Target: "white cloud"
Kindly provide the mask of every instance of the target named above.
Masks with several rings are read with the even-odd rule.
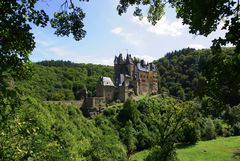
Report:
[[[186,46],[190,48],[201,49],[206,48],[206,47],[200,44],[190,44]]]
[[[122,33],[122,29],[123,30],[121,27],[117,27],[113,29],[112,28],[111,32],[117,35]]]
[[[148,63],[155,61],[153,60],[157,60],[156,59],[148,55],[132,55],[132,57],[134,57],[145,60],[146,62],[150,62]]]
[[[113,63],[114,59],[112,58],[107,58],[103,59],[105,58],[98,59],[94,58],[90,58],[89,61],[90,62],[94,64],[98,64],[107,65],[113,66]]]
[[[138,35],[133,33],[134,32],[127,32],[120,27],[117,27],[113,29],[112,28],[111,32],[116,35],[122,38],[123,38],[124,41],[130,44],[138,47],[142,45],[143,43],[139,36]]]
[[[58,57],[65,58],[65,57],[70,55],[70,53],[66,50],[64,48],[58,47],[53,47],[46,49],[51,52],[49,53],[53,53],[52,54]]]
[[[164,15],[161,20],[154,26],[152,24],[148,22],[147,18],[145,17],[141,20],[140,21],[137,17],[133,17],[132,20],[132,22],[137,24],[143,27],[146,27],[146,30],[151,33],[153,33],[157,35],[162,35],[176,37],[176,36],[180,36],[182,35],[182,31],[184,27],[181,20],[172,21],[168,20]]]
[[[40,45],[46,47],[53,45],[55,42],[53,41],[40,39],[36,39],[35,41],[37,45]]]
[[[112,67],[114,57],[108,58],[110,57],[104,57],[101,55],[97,55],[97,56],[92,53],[83,55],[82,53],[70,50],[64,47],[61,47],[56,46],[52,47],[44,48],[44,50],[39,51],[35,51],[39,56],[40,54],[44,56],[46,60],[67,60],[71,61],[75,63],[90,63],[94,64],[111,65]],[[38,61],[40,60],[35,60]],[[48,54],[45,54],[46,53]]]

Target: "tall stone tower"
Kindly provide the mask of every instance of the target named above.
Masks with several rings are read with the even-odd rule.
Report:
[[[152,63],[147,63],[146,64],[144,60],[133,60],[130,54],[127,54],[126,59],[123,58],[121,53],[119,56],[115,56],[114,63],[115,74],[114,79],[114,83],[116,87],[116,89],[115,96],[122,101],[125,101],[129,96],[134,95],[144,95],[148,94],[157,93],[158,89],[157,74],[155,65]]]

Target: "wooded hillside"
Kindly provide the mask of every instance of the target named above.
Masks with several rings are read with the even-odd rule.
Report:
[[[113,67],[109,66],[90,64],[76,64],[69,61],[44,61],[42,62],[34,63],[33,66],[32,76],[28,80],[18,81],[17,84],[18,88],[26,95],[30,95],[34,97],[45,101],[48,100],[56,101],[65,100],[79,100],[82,94],[81,90],[87,89],[89,96],[95,96],[95,90],[96,84],[101,75],[102,76],[113,77]]]

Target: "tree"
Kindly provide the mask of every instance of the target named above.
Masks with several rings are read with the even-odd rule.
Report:
[[[126,124],[124,128],[122,128],[120,134],[124,144],[126,145],[128,152],[127,150],[128,157],[136,150],[136,146],[137,140],[135,136],[137,134],[135,134],[136,132],[131,121],[129,120]]]
[[[206,81],[202,83],[204,87],[202,90],[203,94],[204,94],[211,97],[216,100],[220,101],[223,105],[228,104],[232,107],[238,105],[240,102],[240,72],[239,68],[240,62],[240,54],[237,54],[233,52],[233,50],[226,49],[222,49],[222,52],[219,53],[215,53],[213,57],[209,60],[204,70],[203,69],[203,74],[206,78]]]
[[[154,147],[151,152],[146,159],[148,161],[172,161],[177,160],[175,144],[178,140],[184,127],[194,122],[194,121],[197,117],[198,114],[196,109],[196,105],[192,102],[186,102],[184,103],[176,100],[170,99],[162,106],[161,110],[157,111],[158,115],[157,116],[159,117],[153,117],[152,120],[152,124],[153,124],[158,128],[159,132],[159,136],[157,139],[157,146]]]
[[[123,108],[119,113],[118,118],[118,120],[124,124],[126,124],[126,122],[130,120],[132,123],[136,123],[139,119],[140,114],[137,108],[137,106],[136,101],[130,98],[131,99],[129,99],[124,103]]]
[[[228,30],[224,38],[220,38],[213,41],[213,46],[218,48],[222,45],[225,45],[229,43],[233,44],[236,48],[236,52],[240,52],[240,19],[240,11],[239,0],[196,0],[192,1],[186,0],[120,0],[119,4],[117,8],[118,12],[120,15],[126,12],[129,6],[137,6],[133,14],[142,18],[143,15],[142,10],[139,6],[144,5],[150,6],[149,7],[147,15],[148,21],[155,25],[161,18],[164,13],[164,7],[168,4],[172,6],[172,7],[176,9],[177,17],[183,19],[183,24],[189,25],[190,33],[198,35],[202,35],[207,36],[212,32],[216,31],[218,25],[219,25],[222,21],[223,25],[222,29]]]
[[[200,131],[198,125],[199,124],[188,123],[190,124],[188,124],[184,127],[183,128],[183,139],[182,141],[186,143],[193,144],[197,143],[197,142],[200,138]]]
[[[97,137],[99,138],[96,138],[92,139],[91,143],[91,147],[86,152],[84,155],[87,157],[87,160],[92,161],[123,161],[127,160],[127,153],[125,148],[122,143],[121,143],[119,138],[110,121],[105,118],[101,116],[97,116],[95,119],[96,127],[102,131],[102,134]]]
[[[208,118],[204,118],[203,122],[202,137],[207,140],[215,139],[216,137],[215,126],[212,120],[213,119]]]
[[[0,9],[1,10],[0,19],[1,24],[0,27],[0,79],[4,72],[11,73],[11,77],[12,76],[19,78],[26,76],[26,72],[29,68],[29,62],[30,64],[29,56],[35,47],[34,35],[31,31],[31,27],[30,24],[42,27],[46,27],[47,23],[50,21],[52,27],[56,29],[55,34],[59,36],[68,36],[72,34],[75,40],[79,41],[86,35],[86,31],[83,29],[84,25],[82,21],[85,16],[81,8],[75,6],[72,0],[65,0],[61,7],[60,11],[54,13],[54,16],[51,20],[44,10],[40,10],[36,9],[36,3],[40,0],[13,0],[11,1],[0,1]],[[89,1],[87,0],[78,0],[81,1]]]

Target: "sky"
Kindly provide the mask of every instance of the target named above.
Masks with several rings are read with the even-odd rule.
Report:
[[[49,24],[46,28],[34,27],[34,25],[32,31],[34,34],[36,43],[36,47],[30,57],[30,59],[34,62],[45,60],[69,60],[76,63],[88,63],[108,65],[113,65],[113,58],[121,52],[125,57],[127,53],[139,58],[144,59],[148,62],[161,58],[168,52],[189,47],[199,49],[210,47],[214,38],[223,37],[225,32],[219,29],[207,37],[194,35],[189,33],[188,26],[182,24],[181,19],[175,19],[176,15],[175,10],[169,7],[165,7],[165,14],[159,22],[154,27],[149,23],[145,17],[144,17],[142,21],[132,15],[133,11],[133,8],[129,8],[127,13],[119,16],[116,9],[119,0],[91,0],[88,2],[80,2],[77,0],[73,0],[86,14],[84,21],[84,28],[87,32],[86,37],[80,41],[75,41],[72,36],[66,37],[59,37],[54,35],[54,31]],[[60,6],[63,1],[47,0],[37,2],[37,9],[43,9],[51,16],[54,12],[59,10]]]

